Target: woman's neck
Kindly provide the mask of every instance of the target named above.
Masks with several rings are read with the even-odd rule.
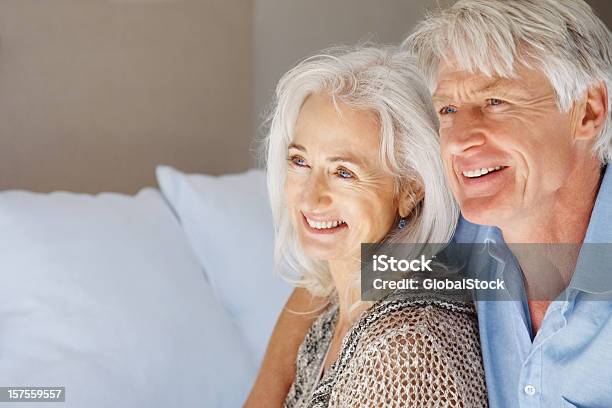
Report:
[[[364,303],[354,306],[359,302],[361,297],[359,285],[356,285],[360,271],[360,260],[335,260],[328,263],[329,268],[338,296],[338,318],[323,368],[325,373],[331,365],[338,357],[341,347],[342,340],[351,327],[353,323],[368,306]]]
[[[330,272],[338,295],[339,309],[339,313],[338,326],[348,328],[350,327],[352,321],[363,311],[363,306],[353,307],[361,300],[361,293],[358,279],[360,271],[360,260],[346,259],[348,260],[334,260],[328,262]]]

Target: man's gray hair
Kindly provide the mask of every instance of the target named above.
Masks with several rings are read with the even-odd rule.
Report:
[[[357,46],[330,49],[303,61],[283,76],[277,87],[274,109],[269,119],[270,126],[265,142],[267,160],[266,164],[268,187],[275,226],[275,256],[278,263],[288,268],[289,274],[284,274],[285,278],[319,296],[331,296],[335,289],[326,262],[312,260],[305,255],[298,242],[297,235],[290,222],[284,195],[284,186],[287,169],[288,146],[293,139],[294,129],[301,107],[310,94],[323,92],[353,108],[367,110],[376,114],[381,138],[379,150],[370,153],[380,155],[383,166],[395,179],[395,191],[398,195],[402,184],[417,180],[425,194],[422,202],[415,198],[415,211],[409,216],[407,227],[389,232],[385,242],[445,243],[452,237],[459,214],[458,208],[445,179],[439,147],[437,116],[423,77],[413,56],[394,47],[368,47]],[[300,274],[293,280],[291,272]]]
[[[489,76],[513,77],[517,64],[542,71],[547,77],[555,91],[560,110],[568,111],[574,102],[582,98],[589,87],[605,82],[608,92],[608,115],[604,127],[595,144],[595,152],[602,163],[612,161],[612,130],[610,109],[612,98],[612,34],[584,0],[459,0],[452,7],[429,14],[402,45],[416,54],[433,91],[438,67],[440,61],[456,63],[460,69],[472,72],[480,72]]]

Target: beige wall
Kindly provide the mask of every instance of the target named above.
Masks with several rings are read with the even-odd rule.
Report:
[[[371,39],[381,42],[399,42],[421,17],[425,9],[449,0],[48,0],[0,0],[0,189],[17,188],[39,191],[64,190],[87,192],[111,191],[134,192],[145,185],[155,185],[154,168],[155,164],[169,164],[190,172],[220,173],[240,171],[257,164],[253,152],[257,146],[255,138],[265,109],[270,103],[275,84],[283,73],[302,58],[330,45]],[[612,20],[612,3],[608,0],[589,0],[609,26]]]
[[[112,191],[133,192],[146,185],[155,185],[154,166],[160,163],[175,165],[184,170],[215,173],[244,170],[250,166],[249,144],[251,123],[251,37],[252,2],[247,0],[0,0],[0,189],[19,188],[43,191],[62,189],[85,192]]]
[[[596,12],[598,15],[607,25],[610,29],[612,26],[612,1],[608,0],[586,0]]]
[[[388,43],[401,41],[423,14],[425,9],[437,3],[436,0],[309,0],[305,1],[269,0],[254,0],[253,42],[254,52],[254,89],[253,98],[255,127],[261,123],[272,100],[275,85],[282,75],[296,63],[307,56],[331,45],[350,44],[366,40]],[[261,132],[261,127],[256,129]]]

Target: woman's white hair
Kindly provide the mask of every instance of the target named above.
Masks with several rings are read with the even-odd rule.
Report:
[[[512,77],[516,66],[521,65],[542,71],[547,77],[555,91],[560,110],[568,111],[574,102],[580,99],[591,86],[605,83],[608,91],[608,117],[595,146],[595,152],[602,164],[612,160],[612,131],[610,107],[612,100],[612,36],[609,29],[595,14],[589,5],[582,0],[459,0],[451,7],[428,14],[405,41],[403,46],[415,53],[423,68],[432,92],[435,87],[435,78],[440,61],[456,63],[461,69],[472,72],[480,72],[490,76]]]
[[[296,232],[290,223],[284,193],[288,148],[293,138],[294,127],[302,105],[310,94],[323,92],[353,108],[369,110],[377,115],[381,138],[379,154],[385,170],[395,177],[396,195],[405,182],[417,180],[424,193],[424,198],[418,200],[405,228],[392,230],[384,241],[411,243],[446,243],[452,236],[458,217],[458,209],[445,179],[439,148],[437,116],[428,90],[414,57],[394,47],[357,46],[333,48],[306,59],[283,76],[277,86],[274,109],[269,118],[269,130],[265,141],[267,180],[275,228],[275,257],[285,278],[297,286],[305,287],[316,296],[331,296],[336,291],[326,262],[312,260],[304,254],[299,245]]]

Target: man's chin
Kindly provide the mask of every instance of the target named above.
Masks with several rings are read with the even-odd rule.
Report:
[[[462,200],[460,203],[461,214],[466,220],[472,223],[482,225],[499,226],[505,220],[509,218],[514,211],[511,207],[505,203],[501,204],[497,202],[496,197],[482,197],[480,198],[473,198]]]

